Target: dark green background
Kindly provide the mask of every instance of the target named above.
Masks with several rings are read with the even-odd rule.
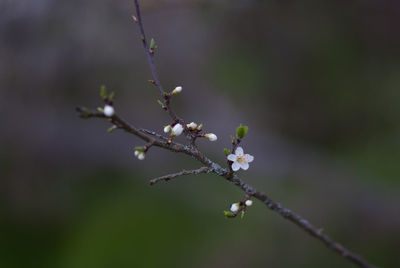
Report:
[[[159,131],[170,122],[167,115],[157,104],[158,91],[146,81],[151,77],[137,29],[130,16],[134,13],[133,2],[126,0],[106,1],[72,0],[0,1],[0,267],[338,267],[354,267],[345,260],[256,201],[243,219],[224,220],[222,211],[243,198],[243,193],[220,178],[212,175],[190,176],[149,187],[149,179],[169,173],[200,166],[194,160],[155,148],[150,150],[142,163],[133,156],[133,147],[143,144],[137,138],[118,131],[107,134],[108,123],[100,120],[80,120],[74,111],[75,105],[86,105],[94,108],[102,104],[98,94],[101,83],[116,92],[116,111],[135,125]],[[200,146],[213,160],[225,164],[223,148],[229,146],[229,137],[240,123],[248,125],[249,131],[242,147],[256,158],[248,171],[239,173],[243,179],[309,220],[346,246],[380,267],[399,267],[400,225],[399,195],[400,191],[400,105],[400,34],[400,4],[397,0],[377,1],[236,1],[168,1],[143,1],[143,17],[149,37],[154,37],[159,47],[155,59],[164,88],[171,89],[182,84],[183,92],[172,100],[174,109],[187,121],[204,122],[204,129],[218,135],[218,142],[199,141]]]

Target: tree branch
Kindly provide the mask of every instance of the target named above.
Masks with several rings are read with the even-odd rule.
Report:
[[[201,168],[194,170],[183,170],[180,172],[172,174],[170,174],[150,180],[150,185],[154,185],[156,183],[160,181],[168,181],[177,177],[186,175],[195,174],[205,173],[210,171],[211,170],[207,167],[201,167]]]
[[[328,248],[341,255],[347,260],[362,267],[373,268],[374,266],[370,264],[360,256],[352,252],[333,240],[319,229],[300,216],[285,208],[279,203],[274,201],[265,193],[257,190],[243,181],[233,172],[229,169],[223,168],[218,164],[212,161],[201,152],[195,145],[191,144],[189,146],[174,142],[169,143],[168,139],[154,132],[138,128],[131,125],[115,114],[110,117],[106,117],[103,113],[95,112],[90,112],[85,108],[76,108],[82,118],[102,118],[106,119],[111,123],[121,129],[136,136],[153,145],[174,152],[183,153],[192,157],[205,166],[196,170],[184,170],[178,173],[168,175],[153,179],[149,182],[152,184],[162,180],[166,181],[183,175],[205,173],[213,173],[231,182],[244,191],[248,196],[252,196],[261,201],[270,209],[291,222],[295,224],[315,238],[324,243]],[[169,102],[170,96],[164,92],[158,77],[155,67],[152,54],[149,49],[144,30],[138,0],[134,0],[136,9],[136,18],[134,18],[139,27],[143,44],[154,80],[154,83],[158,88],[163,99],[163,102],[173,120],[182,123],[185,128],[185,136],[192,142],[192,134],[186,127],[183,120],[177,117],[170,107]],[[237,144],[233,144],[233,150],[240,141],[238,139]]]

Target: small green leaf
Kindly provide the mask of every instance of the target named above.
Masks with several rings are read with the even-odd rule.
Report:
[[[116,127],[118,126],[114,125],[108,129],[107,132],[110,133],[116,129],[118,128]]]
[[[232,143],[236,142],[235,141],[235,138],[232,136],[230,136]]]
[[[140,146],[137,146],[133,148],[135,149],[135,150],[140,152],[144,152],[144,147]]]
[[[243,126],[241,123],[239,127],[237,127],[236,132],[236,134],[237,138],[241,139],[244,138],[248,131],[248,127],[247,126]]]
[[[231,153],[231,151],[229,149],[225,148],[224,148],[224,152],[226,156],[230,155]]]
[[[233,212],[229,211],[225,211],[223,212],[226,219],[227,218],[233,218],[234,217]]]
[[[153,50],[156,48],[156,44],[154,38],[152,38],[150,42],[150,49]]]
[[[100,95],[103,100],[105,100],[107,97],[107,90],[105,85],[102,85],[100,91]]]
[[[197,128],[197,130],[200,130],[198,131],[202,130],[203,126],[202,122]]]
[[[102,107],[97,107],[97,111],[101,113],[104,113],[104,111]]]
[[[115,97],[115,92],[111,92],[109,95],[108,99],[111,101],[113,101]]]
[[[163,108],[164,106],[163,102],[158,99],[157,101],[159,105]]]
[[[81,112],[82,117],[87,118],[89,117],[89,110],[86,108],[81,108],[80,112]]]
[[[245,214],[245,213],[242,209],[241,215],[241,219],[243,219]]]

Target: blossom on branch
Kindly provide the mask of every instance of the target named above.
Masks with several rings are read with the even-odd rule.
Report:
[[[144,160],[145,158],[145,152],[137,150],[135,150],[135,153],[134,153],[136,157],[140,160]]]
[[[252,155],[248,154],[244,154],[242,147],[237,147],[235,151],[235,154],[231,154],[227,156],[227,158],[228,160],[233,162],[231,167],[233,171],[237,171],[241,168],[246,171],[249,167],[249,163],[253,161],[254,159],[254,157]]]
[[[178,123],[179,124],[177,124],[172,128],[171,135],[173,136],[177,136],[181,135],[183,131],[183,127],[182,125]]]
[[[230,210],[234,213],[238,212],[240,208],[239,203],[233,203],[231,206]]]
[[[163,130],[164,132],[165,133],[169,133],[167,132],[171,131],[172,128],[171,125],[166,125],[168,126],[165,126]]]
[[[113,107],[109,105],[105,105],[104,109],[103,110],[105,116],[107,117],[111,117],[113,116],[115,112]]]
[[[249,207],[250,206],[254,203],[253,202],[252,200],[246,200],[245,203],[245,205]]]
[[[172,94],[177,95],[175,94],[179,94],[182,90],[182,87],[181,86],[177,86],[172,92]]]
[[[192,122],[191,123],[186,125],[189,130],[195,130],[198,126],[196,123]]]
[[[204,135],[208,140],[212,141],[216,141],[217,140],[217,136],[215,134],[211,133],[208,133]]]

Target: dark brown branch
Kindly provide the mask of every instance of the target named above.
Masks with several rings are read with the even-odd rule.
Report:
[[[212,161],[195,148],[188,147],[182,144],[173,142],[169,144],[164,137],[151,131],[139,129],[127,123],[116,114],[110,118],[105,117],[102,113],[94,112],[90,112],[83,116],[84,108],[76,108],[82,117],[89,118],[95,117],[108,119],[113,124],[117,125],[127,132],[137,136],[142,139],[148,142],[152,141],[154,145],[170,151],[184,153],[191,156],[206,166],[197,170],[183,171],[179,173],[171,174],[151,180],[151,185],[161,180],[168,180],[182,175],[210,172],[222,177],[230,181],[240,188],[250,196],[252,196],[263,202],[269,208],[286,219],[294,223],[305,231],[325,244],[329,248],[340,254],[345,258],[361,267],[373,268],[374,266],[370,264],[358,255],[352,252],[333,240],[319,229],[315,227],[302,217],[283,207],[279,203],[272,200],[266,193],[258,191],[248,184],[244,182],[236,175]]]
[[[311,235],[322,242],[329,248],[338,253],[351,262],[362,267],[372,268],[376,267],[370,264],[360,256],[352,252],[333,240],[319,229],[315,227],[302,217],[283,207],[278,203],[269,198],[267,194],[259,191],[243,181],[234,173],[222,167],[209,159],[197,149],[195,145],[188,146],[174,142],[168,143],[167,139],[154,132],[137,128],[129,124],[118,116],[114,115],[108,118],[101,113],[93,113],[84,108],[77,108],[81,117],[86,118],[96,117],[101,118],[105,118],[113,124],[129,133],[137,136],[147,142],[170,151],[183,153],[194,158],[206,166],[197,170],[183,171],[179,173],[171,174],[151,180],[153,184],[161,180],[168,180],[182,175],[203,173],[206,172],[211,172],[226,179],[242,189],[247,194],[254,197],[263,202],[266,206],[286,219],[292,222]],[[173,120],[182,124],[185,128],[185,134],[190,141],[191,139],[190,134],[186,127],[183,120],[177,117],[171,109],[169,105],[169,97],[164,91],[159,80],[155,67],[152,54],[149,49],[144,30],[140,12],[138,0],[135,0],[136,13],[137,17],[135,20],[139,27],[143,44],[150,66],[151,71],[154,79],[154,83],[158,88],[162,97],[164,104]],[[240,141],[236,144],[232,144],[234,149]]]
[[[160,181],[168,181],[172,179],[180,176],[189,175],[193,174],[194,175],[198,174],[203,173],[209,172],[211,170],[207,167],[201,167],[201,168],[194,170],[183,170],[180,172],[172,174],[170,174],[150,180],[150,185],[154,185],[156,183]]]
[[[285,208],[280,204],[272,200],[266,193],[258,191],[251,186],[239,179],[235,173],[231,178],[232,182],[246,192],[264,203],[272,210],[276,212],[286,219],[294,223],[314,237],[321,241],[329,248],[333,250],[341,255],[348,260],[362,267],[371,268],[376,267],[370,264],[360,256],[352,252],[340,244],[331,239],[329,236],[323,233],[322,229],[315,227],[305,219],[298,215],[294,213],[290,210]]]

